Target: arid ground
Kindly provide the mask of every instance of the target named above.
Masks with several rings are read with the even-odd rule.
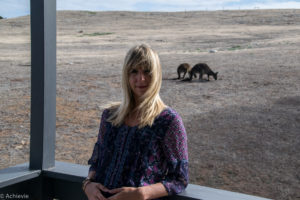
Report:
[[[240,10],[242,11],[180,12],[176,13],[140,12],[93,12],[81,11],[76,12],[66,11],[57,13],[57,119],[56,142],[56,160],[82,164],[87,164],[97,135],[101,113],[106,106],[121,99],[120,75],[123,61],[127,50],[135,44],[146,43],[150,45],[159,53],[163,68],[163,80],[161,92],[162,99],[182,116],[188,135],[188,140],[191,183],[276,199],[300,199],[300,10]],[[0,140],[0,169],[28,161],[29,154],[30,88],[30,39],[29,16],[0,20]],[[178,77],[176,71],[178,65],[186,61],[192,65],[201,62],[207,63],[213,71],[219,71],[218,80],[202,81],[195,79],[188,81],[173,80]]]

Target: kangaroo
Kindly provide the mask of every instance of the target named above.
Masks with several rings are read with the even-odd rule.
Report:
[[[192,76],[196,77],[195,73],[199,73],[199,79],[202,79],[203,75],[206,74],[207,74],[207,79],[209,82],[209,76],[211,75],[213,76],[215,80],[217,80],[217,76],[218,72],[213,72],[210,68],[206,63],[199,63],[195,65],[194,66],[189,72],[189,77],[190,81],[192,80]]]
[[[184,79],[185,76],[187,72],[190,72],[191,68],[191,66],[187,63],[183,63],[179,65],[177,69],[178,77],[177,79],[179,79],[182,77],[180,76],[182,72],[183,73],[184,73],[182,78]],[[195,78],[196,78],[196,77],[194,74]]]

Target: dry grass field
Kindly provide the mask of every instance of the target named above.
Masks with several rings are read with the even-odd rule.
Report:
[[[275,199],[300,199],[300,53],[300,10],[242,10],[240,11],[182,12],[170,13],[148,12],[107,12],[67,11],[57,13],[57,118],[56,141],[56,160],[86,164],[96,139],[101,113],[106,106],[121,99],[120,77],[123,60],[127,50],[135,44],[146,43],[150,45],[159,53],[163,68],[163,80],[161,92],[162,99],[182,116],[188,135],[190,170],[190,182],[196,184]],[[30,96],[30,41],[29,16],[0,20],[0,152],[1,156],[0,169],[28,161],[29,146]],[[200,62],[207,63],[214,71],[219,71],[218,80],[202,81],[194,78],[191,82],[175,80],[177,76],[176,69],[179,63],[187,62],[193,65]]]

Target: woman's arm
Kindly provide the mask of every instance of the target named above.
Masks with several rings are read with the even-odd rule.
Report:
[[[112,200],[126,200],[130,199],[135,200],[143,200],[154,199],[162,197],[169,195],[168,194],[163,184],[161,183],[157,183],[151,185],[139,187],[138,188],[132,187],[124,187],[111,190],[110,191],[111,194],[116,194],[107,199]]]
[[[145,199],[154,199],[166,196],[168,195],[168,191],[167,193],[166,189],[162,183],[156,183],[156,184],[145,186],[139,187],[140,190],[142,194],[144,200]]]
[[[177,194],[182,192],[186,188],[188,184],[188,160],[187,137],[186,132],[181,118],[178,113],[174,112],[170,115],[172,116],[172,120],[167,129],[164,139],[164,143],[163,148],[166,159],[168,166],[168,172],[165,178],[162,182],[166,189],[169,195]]]
[[[95,177],[96,172],[94,171],[89,171],[88,176],[90,179],[94,179]]]
[[[101,184],[100,183],[92,182],[96,177],[96,171],[98,167],[98,163],[100,155],[99,152],[99,146],[101,143],[103,139],[103,135],[104,135],[106,131],[105,128],[105,123],[107,115],[108,110],[104,110],[102,114],[99,131],[97,141],[94,146],[93,152],[91,157],[88,161],[88,164],[91,165],[89,169],[88,177],[87,178],[83,185],[83,189],[89,200],[94,200],[98,199],[102,200],[106,200],[106,198],[102,195],[101,191],[108,192],[109,190]]]
[[[103,138],[106,132],[106,128],[105,126],[106,120],[108,116],[108,112],[110,112],[106,109],[107,110],[104,110],[102,114],[101,119],[99,130],[97,138],[97,141],[94,146],[92,155],[91,156],[89,160],[88,161],[89,166],[90,164],[89,172],[94,171],[96,172],[98,167],[98,162],[100,155],[99,149],[99,145],[101,145],[103,141]]]

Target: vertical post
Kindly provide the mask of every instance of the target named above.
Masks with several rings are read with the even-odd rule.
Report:
[[[30,163],[29,165],[30,169],[46,169],[55,165],[55,141],[56,119],[56,0],[30,0],[31,16],[31,115],[30,136]]]

